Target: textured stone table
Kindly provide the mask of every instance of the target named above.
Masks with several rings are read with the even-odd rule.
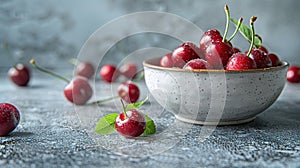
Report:
[[[287,84],[277,102],[259,116],[252,122],[239,126],[207,127],[187,124],[175,120],[172,114],[163,110],[152,98],[144,107],[145,113],[153,117],[157,125],[157,134],[147,137],[140,137],[136,139],[125,139],[116,134],[102,136],[93,134],[92,129],[98,118],[110,112],[117,112],[121,109],[117,100],[97,106],[91,105],[75,107],[64,99],[62,91],[65,84],[47,76],[43,76],[36,71],[29,87],[19,88],[10,83],[6,76],[6,70],[0,69],[0,102],[12,102],[21,110],[21,122],[15,131],[6,137],[0,137],[0,167],[83,167],[245,167],[300,167],[300,85]],[[108,97],[115,86],[108,85],[96,80],[95,87],[96,92],[94,99]],[[213,130],[212,134],[205,138],[201,137],[201,130]],[[142,81],[139,85],[143,90],[142,97],[148,93]]]

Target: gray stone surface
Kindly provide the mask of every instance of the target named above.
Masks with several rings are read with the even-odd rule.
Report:
[[[91,134],[93,123],[87,121],[97,121],[98,117],[110,112],[117,112],[120,105],[114,102],[106,103],[100,106],[88,106],[74,107],[64,99],[62,91],[64,83],[35,72],[29,87],[19,88],[10,83],[5,74],[6,69],[1,69],[0,77],[1,81],[0,88],[0,102],[9,102],[14,104],[21,110],[21,121],[17,129],[8,136],[0,138],[0,168],[31,167],[300,167],[300,99],[299,95],[300,85],[287,84],[283,92],[276,103],[256,118],[253,122],[236,126],[217,127],[209,137],[201,140],[201,130],[214,128],[187,124],[176,121],[171,113],[164,111],[152,98],[144,107],[145,113],[153,117],[157,125],[157,134],[147,137],[142,137],[135,139],[125,139],[116,134],[104,136]],[[96,80],[95,87],[97,91],[95,97],[108,97],[115,86],[108,85]],[[143,90],[143,97],[148,93],[142,81],[139,85]]]

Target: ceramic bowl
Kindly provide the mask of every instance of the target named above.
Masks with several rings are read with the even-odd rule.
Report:
[[[207,125],[228,125],[239,124],[251,121],[259,114],[272,105],[276,100],[282,91],[286,81],[286,75],[288,66],[288,62],[281,62],[280,66],[269,68],[237,71],[217,70],[187,70],[176,68],[167,68],[159,66],[159,62],[160,58],[154,58],[143,62],[145,75],[145,80],[149,91],[156,101],[167,110],[175,114],[175,117],[179,120],[189,123]]]

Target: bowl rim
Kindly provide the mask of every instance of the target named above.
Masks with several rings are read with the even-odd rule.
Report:
[[[160,70],[164,70],[178,72],[190,72],[205,73],[209,72],[228,73],[232,73],[251,72],[261,72],[275,70],[279,70],[284,69],[287,67],[289,67],[289,63],[285,61],[280,61],[280,65],[275,67],[261,68],[252,69],[240,70],[226,70],[208,69],[194,69],[192,70],[188,69],[176,68],[172,68],[164,67],[153,64],[154,61],[159,61],[161,57],[155,57],[157,58],[153,58],[146,60],[143,61],[143,66],[149,68]]]

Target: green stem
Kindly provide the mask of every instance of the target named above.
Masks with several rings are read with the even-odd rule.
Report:
[[[14,65],[16,65],[16,61],[15,60],[11,54],[9,50],[6,42],[3,42],[2,45],[3,50],[4,48],[4,52],[5,52],[7,57],[12,61]]]
[[[242,23],[243,19],[244,18],[240,18],[238,21],[237,27],[236,28],[234,32],[231,36],[227,41],[229,42],[234,38],[238,31]]]
[[[252,32],[250,33],[252,33],[251,40],[251,44],[248,51],[247,56],[249,56],[251,52],[254,45],[255,36],[254,23],[256,21],[257,17],[256,16],[252,16],[250,19],[250,24]]]
[[[227,41],[226,40],[226,39],[228,32],[230,21],[230,14],[229,9],[227,5],[226,4],[224,8],[226,15],[226,26],[222,41],[223,42]]]
[[[126,109],[126,108],[122,99],[121,100],[122,108],[123,108],[125,120],[127,118]]]
[[[138,82],[142,80],[144,76],[144,71],[140,71],[142,72],[138,75],[140,76],[135,77],[132,81],[134,82]]]
[[[74,65],[74,66],[78,66],[80,62],[79,60],[72,58],[71,59],[70,58],[68,62]]]
[[[115,99],[120,97],[118,96],[113,96],[115,97],[104,98],[106,99],[98,100],[97,101],[90,103],[93,104],[99,104]]]
[[[33,67],[40,71],[55,77],[64,81],[67,83],[71,82],[70,81],[64,77],[55,73],[45,69],[41,67],[36,64],[34,59],[31,59],[30,63],[34,66]]]

